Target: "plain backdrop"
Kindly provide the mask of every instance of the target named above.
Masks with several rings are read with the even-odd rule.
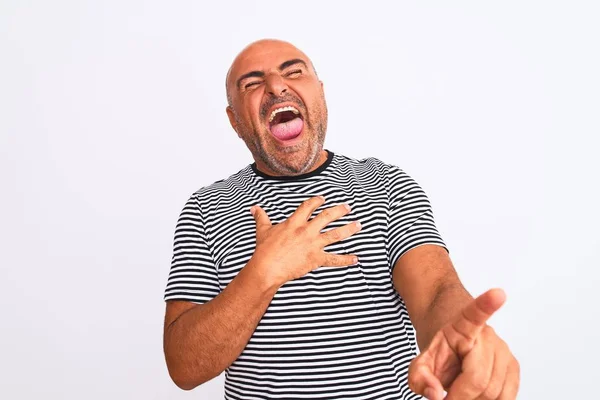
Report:
[[[181,391],[170,381],[162,353],[163,294],[170,265],[175,224],[184,203],[193,191],[236,172],[253,161],[247,148],[230,127],[225,112],[224,76],[235,55],[248,43],[267,36],[291,41],[311,57],[325,86],[330,119],[325,148],[356,158],[375,157],[403,168],[424,187],[432,203],[437,224],[463,282],[474,296],[492,287],[504,287],[509,300],[490,322],[508,343],[522,364],[520,399],[592,398],[597,392],[599,346],[598,309],[600,238],[598,137],[600,133],[599,14],[594,2],[427,2],[367,1],[338,3],[322,1],[281,2],[119,1],[0,1],[0,325],[0,399],[222,399],[224,374],[190,392]]]

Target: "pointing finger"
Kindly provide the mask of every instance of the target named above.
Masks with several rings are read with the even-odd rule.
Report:
[[[449,341],[452,348],[459,352],[463,356],[470,348],[490,317],[503,305],[506,299],[504,291],[500,289],[491,289],[478,297],[465,307],[462,312],[447,328],[452,332],[448,332]]]

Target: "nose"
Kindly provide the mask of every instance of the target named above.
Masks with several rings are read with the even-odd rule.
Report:
[[[272,75],[267,77],[266,81],[267,89],[268,93],[275,97],[279,97],[283,95],[288,90],[287,86],[284,81],[280,76],[276,75]]]

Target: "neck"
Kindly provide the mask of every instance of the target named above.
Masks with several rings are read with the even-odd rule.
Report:
[[[300,172],[292,173],[283,173],[279,171],[275,171],[267,166],[259,157],[255,157],[255,161],[256,167],[259,171],[267,175],[277,177],[302,175],[307,174],[314,171],[321,166],[327,161],[328,155],[327,151],[321,149],[316,158],[312,166],[308,170],[300,169]],[[305,161],[313,161],[311,160],[302,160]]]

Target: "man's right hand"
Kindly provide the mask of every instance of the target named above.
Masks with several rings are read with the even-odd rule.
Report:
[[[358,260],[355,255],[338,255],[325,252],[324,247],[352,236],[361,229],[360,223],[357,221],[320,233],[326,226],[350,212],[350,207],[346,204],[341,204],[324,210],[309,222],[309,219],[315,210],[325,202],[324,197],[318,196],[309,199],[302,203],[294,213],[286,220],[279,224],[273,225],[264,210],[258,206],[253,206],[251,210],[256,222],[256,248],[251,261],[260,267],[263,275],[270,283],[279,287],[288,281],[296,279],[321,266],[344,266],[356,264]]]

